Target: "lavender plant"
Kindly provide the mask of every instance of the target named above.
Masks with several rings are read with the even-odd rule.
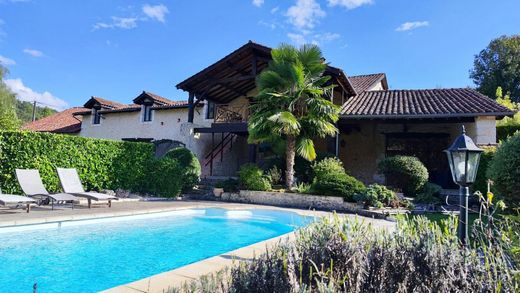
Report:
[[[178,292],[345,292],[519,292],[517,263],[510,256],[507,239],[494,240],[501,231],[490,233],[475,228],[473,245],[463,249],[456,236],[456,219],[452,218],[440,225],[421,217],[401,220],[395,232],[388,232],[365,224],[357,220],[336,216],[329,218],[325,218],[297,232],[296,241],[284,242],[250,262],[241,262],[227,273],[219,272],[219,277],[212,276],[182,287]],[[507,229],[507,222],[492,229]]]

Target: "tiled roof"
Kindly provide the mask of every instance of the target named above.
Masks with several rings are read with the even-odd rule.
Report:
[[[137,104],[142,104],[142,103],[145,98],[149,98],[153,100],[154,104],[161,105],[170,105],[176,103],[173,101],[153,93],[146,91],[144,91],[132,101]]]
[[[377,73],[375,74],[360,75],[354,76],[349,76],[348,78],[357,93],[359,94],[367,90],[377,83],[382,81],[386,82],[386,77],[385,73]]]
[[[78,133],[81,129],[81,116],[74,116],[76,112],[83,111],[88,109],[80,107],[75,107],[65,110],[35,121],[26,124],[21,128],[25,130],[42,132],[65,133]]]
[[[112,113],[135,112],[141,111],[141,105],[131,104],[115,109],[103,109],[98,112],[102,114]],[[188,101],[170,101],[170,104],[164,105],[158,105],[152,106],[152,110],[164,110],[173,109],[186,108],[189,106]],[[74,113],[77,115],[91,115],[91,109],[80,108],[82,109]],[[204,103],[199,103],[196,107],[200,107],[204,105]]]
[[[343,118],[349,119],[373,119],[426,118],[458,117],[495,116],[506,116],[515,114],[508,109],[500,105],[493,100],[471,89],[461,88],[457,89],[436,89],[414,90],[399,90],[367,91],[349,99],[342,107],[342,112]]]
[[[92,108],[94,104],[98,103],[100,104],[102,108],[109,109],[116,109],[121,108],[129,106],[118,102],[108,100],[100,97],[93,96],[85,103],[84,107],[87,108]]]

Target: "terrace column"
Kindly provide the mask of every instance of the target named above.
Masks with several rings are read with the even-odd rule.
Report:
[[[189,92],[188,105],[188,121],[189,123],[193,123],[194,117],[194,111],[195,107],[194,102],[194,94],[193,92]]]

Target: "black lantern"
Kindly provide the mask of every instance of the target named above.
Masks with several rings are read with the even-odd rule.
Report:
[[[459,219],[459,238],[464,246],[467,244],[468,227],[467,223],[468,215],[468,208],[469,186],[470,185],[475,182],[481,154],[483,150],[477,147],[471,138],[465,134],[465,129],[462,125],[462,133],[447,150],[444,151],[447,155],[452,175],[453,181],[460,186],[459,191],[460,210]]]
[[[477,147],[470,137],[465,134],[464,125],[462,129],[463,132],[445,152],[446,152],[451,170],[453,181],[457,184],[465,187],[470,185],[475,182],[481,154],[483,150]]]

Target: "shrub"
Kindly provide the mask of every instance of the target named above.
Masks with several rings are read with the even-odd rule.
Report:
[[[245,189],[250,190],[262,191],[266,191],[271,189],[271,185],[268,178],[264,175],[262,170],[254,164],[244,164],[240,169],[239,174],[239,178],[240,186]]]
[[[494,186],[498,192],[498,196],[501,196],[509,207],[520,207],[520,133],[518,133],[508,139],[501,144],[496,153],[489,166],[488,175],[494,182]]]
[[[494,156],[497,148],[493,146],[487,146],[483,147],[484,151],[481,155],[479,166],[476,177],[475,182],[472,186],[472,191],[480,191],[485,194],[487,191],[487,181],[489,178],[487,175],[487,171],[488,167]]]
[[[247,262],[243,261],[230,269],[229,273],[225,270],[215,275],[185,285],[170,292],[232,292],[236,293],[249,292],[354,292],[518,292],[519,284],[515,277],[516,264],[511,261],[507,248],[511,243],[501,238],[491,240],[484,232],[477,232],[477,236],[483,236],[483,241],[462,249],[456,234],[457,228],[455,219],[447,220],[445,229],[423,217],[399,221],[395,234],[359,222],[354,219],[336,217],[323,219],[296,232],[296,239],[292,242],[283,242],[273,247],[266,253]]]
[[[354,196],[354,198],[356,201],[364,203],[365,205],[377,207],[389,206],[398,207],[399,203],[398,197],[397,197],[396,193],[386,187],[386,186],[378,184],[371,184],[362,192]]]
[[[201,172],[201,166],[199,161],[195,154],[186,148],[182,147],[178,147],[168,151],[165,157],[170,158],[177,161],[181,168],[180,173],[182,180],[182,191],[185,192],[192,190],[199,181]]]
[[[355,178],[347,174],[346,173],[340,160],[336,158],[326,158],[313,165],[313,169],[314,179],[312,185],[312,190],[319,195],[343,197],[345,201],[352,201],[355,194],[359,193],[364,191],[365,187],[363,183]]]
[[[150,172],[149,184],[148,188],[151,193],[157,196],[166,197],[176,197],[180,194],[185,182],[182,181],[177,178],[173,177],[166,177],[169,176],[177,176],[183,172],[185,167],[181,166],[179,162],[171,158],[167,157],[156,159],[152,159],[149,172]]]
[[[401,190],[407,196],[415,196],[428,180],[428,171],[418,158],[410,156],[396,156],[383,159],[378,165],[379,172],[385,175],[387,185]]]
[[[76,168],[85,188],[89,190],[114,189],[119,188],[142,193],[151,193],[158,192],[162,194],[179,195],[172,193],[181,180],[177,168],[165,168],[169,163],[159,163],[154,158],[154,148],[153,144],[106,140],[48,133],[26,132],[0,132],[0,188],[5,192],[17,194],[22,192],[16,180],[15,173],[15,168],[29,168],[38,169],[45,185],[49,192],[57,192],[61,190],[56,170],[57,167],[66,167]],[[164,167],[164,172],[155,178],[153,174],[155,166]],[[171,188],[166,185],[172,184]]]
[[[440,198],[442,190],[442,187],[436,184],[428,182],[423,187],[419,192],[416,197],[414,202],[417,203],[431,204],[435,204],[442,203],[443,202],[441,198]]]
[[[270,182],[272,185],[276,185],[280,183],[282,179],[282,173],[281,169],[276,166],[274,166],[267,171],[267,177],[269,178]]]
[[[215,185],[216,188],[223,188],[225,192],[236,192],[239,190],[238,187],[239,183],[237,180],[233,179],[230,178],[222,181],[218,181]]]
[[[297,193],[306,194],[311,194],[312,192],[312,188],[311,184],[306,183],[302,182],[298,183],[297,183],[294,189]]]

